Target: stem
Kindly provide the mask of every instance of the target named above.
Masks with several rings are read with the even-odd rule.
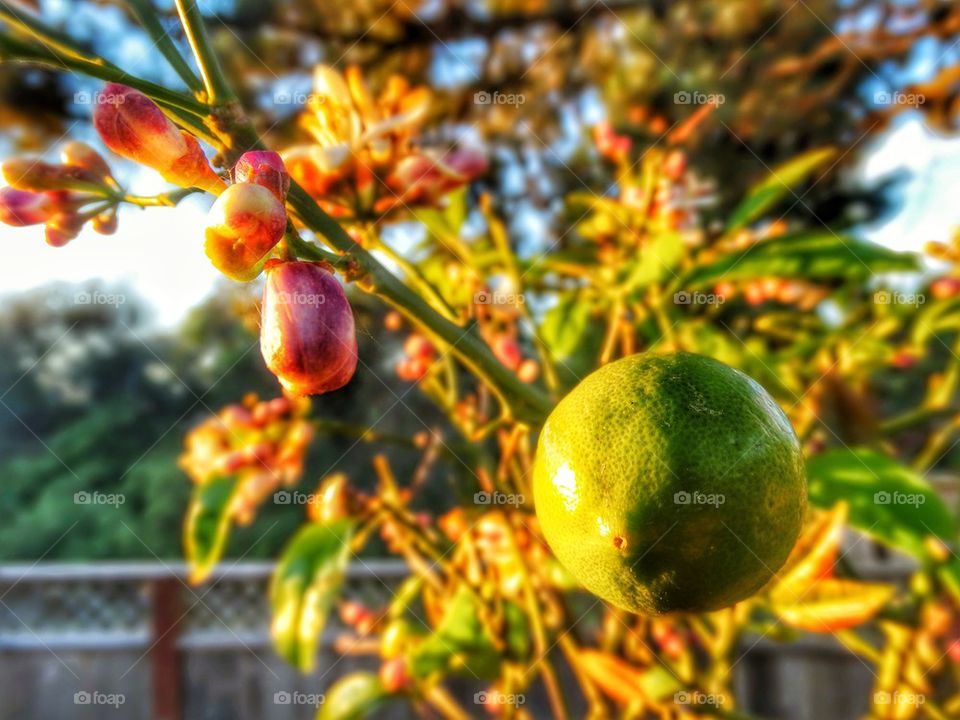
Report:
[[[205,90],[202,82],[197,78],[192,69],[182,56],[174,43],[159,21],[156,13],[148,0],[126,0],[139,23],[154,43],[155,47],[164,55],[170,65],[174,69],[190,90],[197,94]]]
[[[298,217],[308,228],[323,235],[334,248],[351,256],[365,274],[363,282],[364,286],[387,301],[392,306],[441,342],[478,377],[490,386],[506,410],[518,420],[534,424],[541,422],[553,407],[549,398],[534,387],[521,382],[514,374],[499,362],[485,343],[471,331],[449,321],[430,307],[428,303],[394,276],[368,252],[354,241],[339,224],[323,211],[299,185],[293,183],[287,200]]]
[[[182,188],[173,191],[153,196],[123,195],[119,198],[124,202],[141,207],[173,207],[186,197],[190,195],[201,191],[197,188]]]
[[[202,16],[194,0],[176,0],[176,7],[183,27],[199,67],[207,95],[207,100],[210,105],[224,105],[237,99],[224,74],[207,32]]]

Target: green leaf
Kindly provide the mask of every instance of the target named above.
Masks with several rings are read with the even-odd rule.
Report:
[[[187,511],[184,528],[184,542],[190,583],[201,583],[210,573],[222,555],[228,538],[231,524],[229,510],[238,482],[233,476],[213,479],[203,484],[195,486]]]
[[[628,269],[628,276],[626,286],[627,292],[635,292],[655,283],[666,281],[676,277],[675,271],[684,255],[684,250],[681,237],[676,233],[665,233],[657,236],[642,247],[636,259]]]
[[[825,280],[842,278],[863,280],[877,273],[897,271],[915,271],[919,269],[918,257],[909,253],[898,253],[871,242],[849,237],[842,237],[828,231],[813,231],[788,235],[763,241],[745,249],[723,255],[711,263],[700,265],[681,278],[679,285],[683,290],[691,291],[713,286],[721,280],[738,281],[769,277]]]
[[[323,704],[316,715],[316,720],[361,720],[366,717],[382,703],[388,694],[376,674],[368,672],[355,672],[340,679],[327,691]]]
[[[956,519],[934,490],[921,476],[887,456],[868,449],[834,449],[813,457],[807,462],[809,498],[814,505],[823,508],[833,507],[838,501],[846,500],[850,508],[849,522],[852,526],[884,543],[922,560],[929,558],[924,539],[933,536],[949,544],[956,540],[958,531]]]
[[[807,152],[774,168],[766,178],[751,188],[746,197],[733,211],[727,223],[727,232],[734,231],[742,228],[758,219],[788,194],[797,202],[793,189],[812,175],[835,156],[836,151],[832,146]]]
[[[493,643],[489,630],[480,618],[481,604],[475,593],[466,586],[462,586],[450,602],[438,627],[422,642],[412,649],[408,662],[411,674],[421,679],[435,672],[450,673],[465,673],[479,678],[490,679],[496,677],[499,671],[501,657]]]
[[[933,337],[946,331],[955,331],[960,329],[960,296],[945,300],[935,301],[914,314],[911,333],[911,342],[918,348],[922,347]],[[926,297],[930,297],[929,293]]]
[[[349,554],[349,544],[355,527],[352,520],[339,520],[328,524],[311,524],[301,529],[284,550],[271,581],[270,602],[272,611],[271,636],[277,652],[295,666],[306,672],[315,666],[317,645],[333,601],[341,588]]]
[[[604,323],[598,313],[590,302],[577,293],[570,293],[561,297],[559,303],[545,313],[543,321],[539,329],[539,335],[548,348],[557,366],[558,374],[563,385],[570,386],[577,383],[594,368],[601,350],[604,337]]]

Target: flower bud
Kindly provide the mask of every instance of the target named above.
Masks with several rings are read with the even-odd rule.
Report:
[[[45,223],[52,211],[52,203],[49,197],[43,194],[24,191],[9,187],[0,188],[0,222],[13,226],[24,226]]]
[[[242,183],[228,187],[212,206],[207,218],[205,249],[207,255],[216,268],[234,280],[247,281],[257,276],[267,255],[283,236],[287,221],[284,206],[267,188],[249,183]]]
[[[69,189],[81,184],[95,186],[100,184],[99,179],[91,172],[82,168],[51,164],[31,158],[12,158],[4,161],[2,168],[4,177],[11,187],[21,190],[35,192]]]
[[[115,233],[118,227],[118,216],[115,208],[108,211],[101,213],[94,217],[92,224],[94,231],[102,235],[111,235]]]
[[[290,177],[279,154],[271,151],[250,151],[243,154],[239,159],[233,169],[233,178],[235,183],[242,183],[247,182],[262,186],[270,190],[280,201],[284,202],[290,186]]]
[[[96,150],[87,144],[79,141],[72,141],[63,146],[60,153],[61,160],[65,165],[84,169],[96,177],[103,180],[112,178],[112,173],[106,161]]]
[[[291,393],[300,395],[319,394],[340,388],[348,382],[355,372],[357,361],[357,341],[353,314],[342,288],[334,276],[320,263],[275,260],[267,263],[261,326],[261,351],[267,366],[278,378],[282,386]]]
[[[134,89],[117,83],[107,83],[93,112],[94,125],[105,144],[115,153],[157,170],[167,181],[186,187],[197,187],[215,194],[222,192],[225,185],[209,165],[196,138],[180,130],[149,97]]]
[[[45,239],[48,245],[55,247],[62,247],[79,235],[84,223],[84,217],[74,212],[60,212],[48,220],[45,227]]]

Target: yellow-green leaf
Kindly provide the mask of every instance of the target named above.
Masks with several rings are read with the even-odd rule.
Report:
[[[231,502],[237,487],[237,479],[233,477],[214,478],[206,483],[195,486],[187,511],[184,528],[184,542],[186,558],[188,566],[188,578],[191,583],[199,583],[205,579],[219,560],[225,548],[231,524],[229,513]]]
[[[272,612],[271,635],[275,649],[280,655],[306,673],[315,666],[317,645],[333,601],[341,588],[349,554],[349,545],[355,527],[352,520],[339,520],[328,524],[312,524],[302,528],[287,546],[272,577],[270,589],[270,600]]]

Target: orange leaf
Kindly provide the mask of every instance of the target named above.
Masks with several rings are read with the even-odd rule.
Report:
[[[831,576],[848,512],[848,505],[841,501],[828,513],[819,518],[802,536],[795,547],[787,564],[787,570],[783,573],[771,592],[771,598],[776,602],[792,603],[808,592],[819,580]]]
[[[809,631],[827,633],[859,625],[873,617],[891,598],[895,590],[893,586],[829,578],[817,582],[804,598],[793,602],[782,600],[774,602],[774,610],[783,622],[791,626]]]

